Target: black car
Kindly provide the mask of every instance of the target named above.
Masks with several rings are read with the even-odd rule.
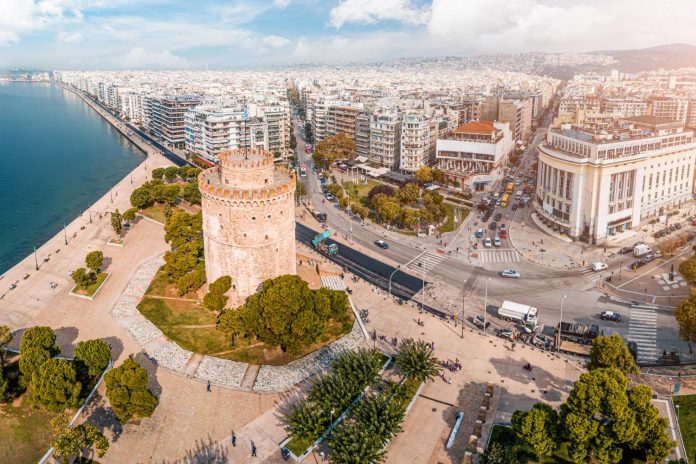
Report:
[[[496,221],[492,221],[489,225],[489,230],[496,230],[497,228],[497,223]]]
[[[622,318],[621,315],[612,311],[603,311],[600,316],[602,320],[606,320],[616,322],[620,322]]]
[[[374,244],[383,249],[388,249],[389,247],[389,246],[385,241],[381,240],[376,240],[374,243]]]
[[[517,203],[513,203],[512,206],[512,210],[515,211],[518,209],[518,205]]]
[[[494,216],[494,220],[496,221],[500,221],[502,217],[502,215],[500,212],[498,213]]]

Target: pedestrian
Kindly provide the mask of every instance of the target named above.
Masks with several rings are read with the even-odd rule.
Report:
[[[207,391],[210,392],[211,392],[211,385],[210,381],[208,381],[207,386]]]
[[[236,444],[237,440],[235,432],[232,432],[232,438],[231,436],[232,446],[235,447],[236,447]]]
[[[321,461],[321,462],[325,462],[325,454],[322,450],[319,454]]]
[[[251,456],[253,457],[257,457],[257,449],[255,445],[255,444],[252,443],[252,449]]]

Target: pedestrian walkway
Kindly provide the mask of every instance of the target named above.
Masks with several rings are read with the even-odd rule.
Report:
[[[427,271],[431,271],[439,265],[444,259],[444,255],[427,251],[419,255],[406,265],[407,267],[415,270],[420,270],[424,268]]]
[[[578,269],[578,272],[582,274],[587,275],[595,274],[597,272],[593,270],[592,267],[584,267],[586,268],[582,268]]]
[[[511,263],[520,262],[520,257],[516,250],[512,249],[494,249],[492,250],[482,250],[480,254],[481,263],[489,262],[490,263]]]
[[[627,340],[637,343],[637,359],[638,363],[649,363],[654,362],[657,358],[657,315],[653,309],[632,308],[630,312],[629,330]]]

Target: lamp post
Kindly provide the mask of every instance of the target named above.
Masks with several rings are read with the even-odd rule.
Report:
[[[558,332],[557,355],[560,351],[560,340],[561,328],[563,312],[563,308],[564,302],[567,297],[567,295],[563,295],[560,308],[560,315],[558,331]]]
[[[486,282],[485,287],[484,307],[483,310],[483,318],[484,318],[482,330],[482,331],[485,336],[486,331],[487,313],[487,300],[488,284],[491,280],[491,277],[489,277]]]
[[[425,268],[423,265],[423,261],[419,262],[419,266],[421,266],[422,270],[422,290],[423,294],[421,300],[421,312],[423,311],[425,296]]]
[[[90,223],[92,223],[91,206],[91,204],[89,204],[88,207],[89,219]]]
[[[113,190],[110,190],[110,200],[112,204],[113,202]]]
[[[67,247],[68,244],[67,235],[66,226],[64,222],[64,242]]]
[[[466,287],[462,286],[462,304],[461,321],[460,319],[461,327],[461,338],[463,338],[464,334],[464,327],[463,323],[464,319],[465,303],[465,294],[466,296],[465,288]]]
[[[399,271],[401,265],[397,265],[397,268],[391,273],[389,278],[388,293],[389,297],[391,297],[391,290],[392,284],[391,286],[392,278],[395,273]]]
[[[34,250],[35,264],[35,270],[39,270],[37,255],[37,251],[36,246],[34,246]]]

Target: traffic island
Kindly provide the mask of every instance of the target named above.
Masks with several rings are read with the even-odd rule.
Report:
[[[70,296],[72,296],[90,300],[94,299],[105,283],[110,275],[110,273],[104,272],[100,272],[96,277],[96,281],[87,287],[83,287],[79,285],[74,286],[69,293]]]

